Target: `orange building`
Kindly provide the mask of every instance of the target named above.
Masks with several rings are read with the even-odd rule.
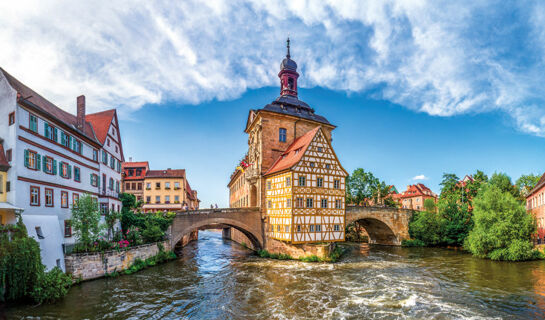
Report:
[[[433,199],[436,203],[437,199],[437,195],[434,193],[427,187],[423,184],[419,183],[414,185],[409,185],[406,190],[399,194],[394,197],[400,202],[402,208],[416,210],[420,211],[424,211],[424,207],[423,204],[426,199]]]
[[[133,162],[124,162],[122,165],[122,192],[127,193],[135,195],[137,201],[143,201],[143,191],[144,181],[147,171],[149,171],[149,165],[147,161],[141,162]]]
[[[537,244],[545,244],[545,174],[543,174],[539,181],[534,188],[530,192],[527,197],[527,210],[535,216],[537,223],[538,234],[537,235]]]

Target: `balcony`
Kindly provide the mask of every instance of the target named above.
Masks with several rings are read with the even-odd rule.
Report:
[[[116,198],[119,198],[119,193],[114,190],[107,189],[105,190],[99,190],[99,194],[100,196],[104,196]]]

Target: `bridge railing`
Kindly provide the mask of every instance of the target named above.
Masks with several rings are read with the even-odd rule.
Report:
[[[222,213],[227,214],[232,213],[249,212],[253,212],[258,211],[261,209],[258,207],[244,207],[242,208],[212,208],[208,209],[188,210],[184,210],[176,211],[177,216],[178,215],[196,215],[203,214],[201,215],[211,214],[215,214]]]

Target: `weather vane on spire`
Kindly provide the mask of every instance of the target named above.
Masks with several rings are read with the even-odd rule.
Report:
[[[289,60],[290,56],[290,40],[288,35],[287,42],[287,54],[286,56]]]

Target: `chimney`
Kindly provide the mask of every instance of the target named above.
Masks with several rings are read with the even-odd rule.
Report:
[[[85,107],[86,109],[85,102],[85,95],[81,95],[77,97],[77,129],[81,131],[83,131],[85,122]]]

